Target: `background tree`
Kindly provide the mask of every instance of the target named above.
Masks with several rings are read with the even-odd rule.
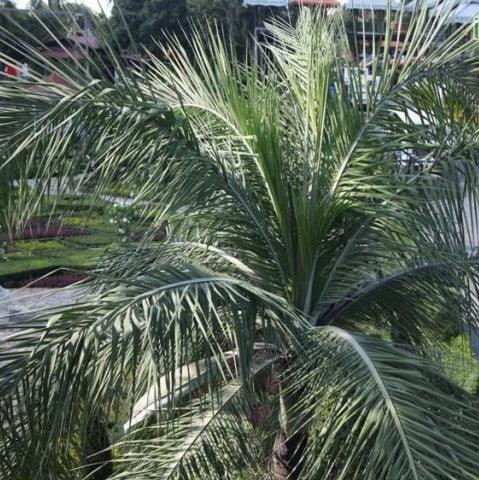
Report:
[[[232,39],[239,53],[245,52],[247,45],[251,43],[251,39],[253,35],[255,26],[263,19],[269,17],[266,15],[261,16],[261,11],[257,8],[245,8],[242,1],[238,0],[214,0],[210,2],[207,0],[188,0],[188,16],[191,22],[198,24],[204,21],[211,25],[217,25],[226,37]]]
[[[198,25],[216,24],[226,37],[232,39],[239,53],[243,55],[251,41],[256,26],[261,26],[265,20],[276,17],[286,18],[291,14],[284,9],[277,9],[265,7],[244,7],[242,0],[182,0],[178,2],[170,2],[161,0],[143,1],[123,0],[114,4],[110,24],[112,32],[118,37],[119,44],[126,49],[132,48],[131,41],[139,45],[143,45],[155,52],[159,51],[156,41],[163,42],[162,31],[182,35],[182,31],[188,32],[191,27],[191,22]],[[186,46],[188,42],[182,42]]]
[[[162,29],[172,34],[181,35],[181,30],[187,15],[187,7],[186,0],[179,0],[173,2],[169,0],[119,0],[113,4],[110,24],[120,46],[125,49],[134,49],[135,47],[132,42],[138,46],[142,45],[153,51],[159,51],[156,42],[160,40],[162,36]]]
[[[34,16],[38,14],[43,22],[56,33],[61,29],[61,26],[52,14],[45,10],[43,4],[36,5],[32,13],[21,11],[17,9],[15,3],[5,0],[0,7],[0,42],[2,54],[13,58],[19,61],[23,61],[25,57],[23,45],[27,43],[30,44],[34,43],[35,38],[39,43],[47,40],[50,36],[46,30]]]

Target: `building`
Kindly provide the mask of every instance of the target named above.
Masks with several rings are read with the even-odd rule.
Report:
[[[304,6],[324,8],[342,8],[353,11],[364,11],[383,12],[388,10],[395,11],[399,10],[405,4],[400,0],[243,0],[243,6],[261,6],[286,8],[290,6]],[[479,0],[412,0],[404,6],[405,11],[410,12],[414,11],[415,9],[426,8],[430,16],[434,16],[442,14],[449,15],[449,23],[454,25],[475,23],[479,18]]]

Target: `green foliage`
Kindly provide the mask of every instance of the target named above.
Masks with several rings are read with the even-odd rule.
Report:
[[[13,250],[18,253],[20,252],[22,253],[29,254],[34,253],[40,251],[51,251],[60,250],[64,248],[64,244],[59,241],[53,240],[30,240],[26,241],[15,241],[12,246]]]
[[[225,39],[231,39],[239,53],[244,55],[247,48],[251,43],[255,27],[263,25],[264,21],[276,17],[286,19],[291,14],[283,9],[273,9],[265,7],[245,8],[241,0],[183,0],[174,2],[161,0],[144,1],[132,0],[123,0],[115,2],[112,12],[112,16],[109,25],[120,46],[125,49],[135,49],[142,46],[162,57],[162,45],[167,46],[168,42],[163,34],[172,35],[178,35],[182,40],[183,46],[188,50],[188,43],[187,38],[192,34],[191,29],[192,24],[216,25]],[[193,51],[188,53],[194,55]]]
[[[108,225],[108,220],[100,218],[82,217],[71,217],[67,216],[61,218],[62,224],[73,226],[77,226],[83,228],[99,227],[103,227]]]
[[[76,216],[80,218],[97,218],[103,216],[106,210],[111,209],[111,203],[100,201],[97,197],[94,202],[93,199],[88,193],[85,193],[80,196],[74,196],[64,195],[59,198],[54,195],[47,197],[45,204],[45,211],[48,212],[56,208],[60,212],[62,212],[63,217],[72,218]]]
[[[134,232],[134,228],[138,218],[137,215],[136,208],[131,206],[125,205],[121,205],[115,204],[112,209],[111,214],[110,223],[116,227],[118,234],[122,241],[127,241],[131,236]]]
[[[157,52],[158,48],[156,42],[161,42],[163,29],[167,31],[171,34],[180,34],[187,13],[186,0],[178,0],[173,2],[169,0],[119,0],[113,4],[111,19],[111,27],[120,46],[125,49],[134,49],[138,48],[142,45]]]
[[[442,345],[442,349],[440,352],[439,357],[444,367],[445,373],[450,378],[459,386],[471,393],[475,393],[478,386],[479,374],[479,365],[472,351],[468,335],[458,335],[447,343]]]
[[[477,462],[476,455],[468,449],[455,448],[453,452],[444,444],[445,439],[463,442],[463,446],[472,446],[478,437],[477,425],[474,412],[478,403],[449,385],[441,375],[440,371],[425,360],[410,355],[376,339],[352,335],[334,328],[328,328],[312,336],[310,345],[300,352],[299,371],[295,366],[291,373],[291,393],[300,399],[292,409],[291,415],[301,428],[308,424],[320,424],[319,437],[309,443],[305,453],[304,478],[333,478],[339,480],[353,477],[390,479],[415,478],[460,478],[456,470],[462,470],[465,478],[473,478],[474,473],[466,467]],[[318,398],[331,400],[328,413],[317,409]],[[350,449],[355,449],[356,462],[348,462]],[[434,430],[426,427],[435,424]],[[362,401],[350,401],[359,397]],[[452,400],[456,393],[457,401]]]

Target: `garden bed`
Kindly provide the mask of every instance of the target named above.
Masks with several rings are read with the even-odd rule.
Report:
[[[92,234],[88,230],[81,228],[70,226],[67,224],[62,223],[58,217],[51,218],[43,217],[38,217],[33,219],[32,219],[22,231],[18,233],[14,233],[11,237],[12,240],[36,240],[43,239],[64,238],[78,236],[84,236]]]
[[[26,287],[33,288],[61,288],[73,285],[81,281],[88,279],[88,274],[79,272],[68,272],[53,274],[50,275],[50,271],[45,271],[41,272],[26,272],[16,278],[18,279],[12,278],[4,282],[4,287],[9,289],[14,288],[22,288]]]
[[[166,237],[167,229],[166,222],[157,229],[155,233],[146,233],[144,228],[137,227],[137,218],[128,215],[129,211],[121,208],[114,208],[109,202],[100,202],[93,209],[81,203],[81,199],[70,199],[58,206],[57,211],[62,212],[50,217],[35,217],[19,234],[8,236],[0,233],[0,242],[10,239],[2,256],[0,251],[0,285],[10,288],[31,287],[57,288],[71,285],[88,277],[88,271],[94,268],[105,253],[126,238],[130,241],[140,241],[146,237],[152,241],[161,241]]]
[[[60,213],[52,217],[37,217],[31,220],[22,231],[10,236],[0,234],[0,240],[11,239],[5,246],[4,252],[0,259],[0,284],[9,288],[15,288],[27,286],[42,288],[54,288],[68,286],[86,278],[89,270],[95,267],[101,257],[118,239],[117,228],[108,221],[107,213],[102,209],[91,210],[77,202],[71,201],[62,206]]]

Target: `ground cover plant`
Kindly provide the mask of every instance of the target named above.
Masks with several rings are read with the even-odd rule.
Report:
[[[95,267],[104,253],[119,241],[118,227],[110,222],[111,217],[108,211],[112,208],[107,204],[92,210],[80,200],[66,199],[58,207],[56,215],[37,215],[25,223],[22,228],[11,233],[3,232],[4,253],[0,265],[0,280],[5,287],[25,286],[38,279],[43,279],[34,286],[65,286],[72,281],[86,276],[79,274]],[[60,269],[67,269],[69,273],[63,273],[60,281],[58,272],[54,279],[46,279],[42,277]],[[46,206],[51,203],[50,198]]]
[[[55,175],[71,178],[68,191],[82,192],[87,169],[91,204],[121,173],[137,188],[133,201],[145,234],[136,242],[127,233],[118,247],[104,256],[90,282],[91,295],[80,304],[51,312],[15,327],[17,333],[0,344],[0,471],[6,478],[187,479],[285,478],[347,480],[475,480],[479,471],[477,398],[471,380],[457,381],[452,352],[444,363],[438,360],[437,348],[475,323],[477,316],[478,257],[471,240],[477,232],[477,213],[466,206],[477,201],[477,125],[464,120],[477,114],[479,57],[476,40],[465,29],[444,37],[447,17],[418,9],[412,15],[403,47],[389,28],[379,41],[371,70],[382,73],[373,87],[353,57],[341,13],[330,15],[303,11],[297,24],[273,23],[267,26],[273,39],[264,56],[239,60],[213,27],[192,37],[191,56],[172,38],[167,63],[151,54],[143,67],[132,72],[118,61],[118,83],[92,77],[81,64],[60,71],[67,84],[28,90],[24,84],[1,84],[0,94],[20,103],[1,108],[2,169],[15,179],[14,189],[3,190],[5,223],[19,225],[35,210],[48,179]],[[385,15],[390,24],[400,24],[404,10]],[[150,241],[162,224],[167,233],[163,242]],[[33,49],[32,58],[44,59]]]

